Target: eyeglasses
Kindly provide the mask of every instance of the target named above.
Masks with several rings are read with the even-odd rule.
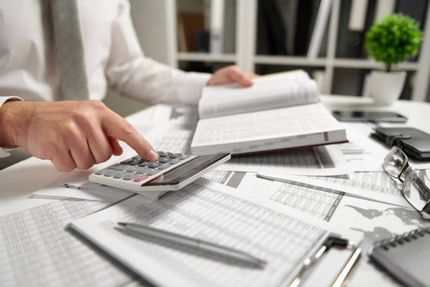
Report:
[[[425,171],[416,171],[409,165],[408,158],[402,150],[395,146],[394,145],[383,161],[383,168],[385,171],[392,179],[401,183],[401,194],[407,201],[420,215],[425,220],[430,221],[430,179],[426,176]]]

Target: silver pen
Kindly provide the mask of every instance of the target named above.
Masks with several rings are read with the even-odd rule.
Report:
[[[206,241],[178,234],[148,226],[138,224],[134,223],[120,222],[117,224],[122,227],[125,231],[130,231],[135,234],[147,236],[171,243],[178,244],[196,251],[201,251],[240,263],[253,267],[263,269],[267,262],[252,255],[245,252]]]

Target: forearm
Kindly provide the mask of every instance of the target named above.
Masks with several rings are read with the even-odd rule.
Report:
[[[134,30],[130,16],[130,8],[128,0],[119,0],[117,17],[112,24],[112,34],[110,56],[106,69],[106,74],[110,85],[117,90],[126,95],[151,103],[162,102],[176,103],[197,104],[202,89],[209,79],[211,75],[198,73],[187,73],[157,62],[144,56]]]
[[[195,73],[187,73],[164,65],[142,56],[134,60],[120,65],[112,67],[108,70],[108,78],[111,85],[122,93],[128,96],[152,103],[164,102],[167,103],[174,103],[197,104],[203,88],[211,76],[209,74]]]

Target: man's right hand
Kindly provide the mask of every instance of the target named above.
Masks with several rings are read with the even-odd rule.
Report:
[[[87,169],[96,164],[106,161],[113,155],[118,155],[123,152],[117,140],[125,142],[141,156],[148,160],[156,160],[158,156],[149,143],[123,118],[109,109],[101,101],[78,101],[44,102],[9,101],[0,108],[0,147],[21,147],[38,158],[51,160],[57,169],[61,171],[70,171],[76,168]]]

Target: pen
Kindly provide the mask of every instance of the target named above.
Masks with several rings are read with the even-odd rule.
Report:
[[[196,251],[201,251],[227,259],[249,265],[253,267],[262,269],[267,262],[252,255],[245,252],[206,241],[178,234],[148,226],[146,226],[134,223],[119,222],[118,225],[122,227],[124,230],[141,235],[148,236],[157,239],[166,241],[166,242],[178,244]]]

